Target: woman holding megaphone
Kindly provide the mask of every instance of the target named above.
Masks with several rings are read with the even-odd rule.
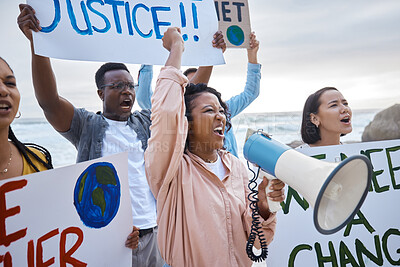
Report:
[[[351,132],[352,128],[351,120],[352,116],[352,112],[347,101],[337,89],[333,87],[325,87],[310,95],[307,99],[304,106],[302,118],[301,134],[304,144],[298,148],[318,146],[337,145],[341,144],[340,137]]]
[[[274,140],[265,133],[257,132],[249,137],[244,146],[244,155],[247,160],[258,165],[266,171],[282,180],[304,197],[313,208],[314,212],[313,218],[316,229],[323,234],[333,234],[343,228],[354,216],[360,208],[366,197],[371,184],[372,172],[372,166],[369,159],[363,155],[354,155],[339,163],[324,162],[302,154],[281,143]],[[302,132],[302,137],[305,143],[302,147],[318,146],[339,145],[341,135],[351,132],[351,110],[341,93],[336,88],[328,87],[322,89],[311,95],[307,99],[303,113]],[[264,156],[268,150],[268,156]]]
[[[182,54],[184,50],[184,44],[179,28],[169,28],[162,39],[163,45],[170,53],[165,65],[161,70],[152,100],[152,116],[151,137],[145,154],[146,174],[151,189],[157,200],[157,212],[159,229],[158,242],[161,254],[169,266],[251,266],[252,262],[246,254],[246,244],[252,224],[251,212],[247,198],[249,191],[247,187],[249,180],[245,166],[234,156],[223,149],[224,131],[226,127],[230,127],[226,105],[221,99],[220,93],[204,84],[191,84],[186,87],[187,79],[180,71]],[[265,178],[259,187],[259,209],[262,232],[269,244],[275,233],[276,216],[270,212],[265,191],[268,182]],[[278,180],[270,185],[274,191],[268,194],[272,199],[279,202],[284,199],[283,189],[284,184]]]
[[[310,95],[307,99],[304,106],[302,118],[301,134],[304,144],[295,149],[318,146],[337,145],[341,144],[340,137],[351,132],[352,130],[351,120],[352,116],[352,112],[347,101],[337,89],[333,87],[325,87]],[[280,206],[275,203],[270,203],[270,209],[276,211],[280,209]],[[267,173],[260,171],[260,177],[266,175],[269,179],[273,179],[273,176],[271,176]]]

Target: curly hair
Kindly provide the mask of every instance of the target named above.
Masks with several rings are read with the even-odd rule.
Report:
[[[184,96],[186,111],[185,115],[190,123],[193,119],[192,116],[193,104],[194,100],[199,96],[204,93],[209,93],[214,94],[217,98],[221,106],[224,110],[224,114],[226,118],[226,130],[224,131],[229,131],[232,127],[230,118],[231,116],[226,103],[222,100],[221,95],[216,89],[206,86],[208,85],[204,83],[192,84],[194,83],[190,83],[186,86],[186,90]],[[186,148],[188,148],[188,139],[187,137],[186,144]]]

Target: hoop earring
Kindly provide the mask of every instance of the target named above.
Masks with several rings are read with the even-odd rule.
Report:
[[[21,112],[19,110],[18,113],[15,117],[17,119],[21,117]]]

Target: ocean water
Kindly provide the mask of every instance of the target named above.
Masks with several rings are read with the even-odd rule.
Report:
[[[235,134],[238,146],[239,157],[243,158],[242,152],[247,128],[257,129],[261,129],[265,132],[269,133],[274,139],[283,143],[287,144],[300,139],[301,112],[281,112],[279,113],[242,113],[232,119],[233,130]],[[12,125],[13,130],[18,139],[23,142],[29,142],[38,144],[48,149],[52,155],[54,167],[59,167],[74,164],[76,159],[77,154],[74,146],[57,132],[52,127],[45,119],[27,119],[22,118],[15,119]],[[353,132],[341,138],[342,142],[360,142],[362,134],[366,125],[371,121],[379,110],[353,110],[353,119],[352,117]]]
[[[282,112],[278,113],[246,113],[240,114],[232,119],[233,130],[236,137],[238,147],[239,157],[243,159],[243,150],[244,142],[247,130],[249,128],[256,130],[262,129],[266,133],[270,134],[272,138],[285,144],[289,144],[294,141],[301,141],[301,137],[300,132],[301,126],[302,112]],[[341,142],[361,142],[361,139],[364,129],[380,110],[353,110],[353,114],[352,121],[353,131],[349,134],[341,138]]]

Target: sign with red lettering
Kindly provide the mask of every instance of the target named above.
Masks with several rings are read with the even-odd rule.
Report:
[[[306,200],[290,187],[286,189],[286,200],[281,203],[282,209],[278,213],[276,233],[273,241],[269,247],[269,256],[267,260],[268,267],[294,266],[298,267],[339,266],[395,266],[400,265],[399,255],[400,247],[400,214],[398,206],[400,202],[400,140],[388,140],[390,141],[368,142],[331,146],[306,148],[297,150],[312,157],[331,162],[339,162],[350,156],[362,154],[369,158],[373,166],[372,184],[365,201],[359,211],[346,227],[332,235],[322,235],[314,228],[312,208]],[[302,163],[298,163],[299,169]],[[325,180],[328,177],[320,177]]]
[[[131,266],[131,250],[124,246],[127,237],[131,231],[133,225],[130,200],[127,170],[127,156],[125,152],[115,155],[56,169],[0,181],[0,266],[116,266]]]

